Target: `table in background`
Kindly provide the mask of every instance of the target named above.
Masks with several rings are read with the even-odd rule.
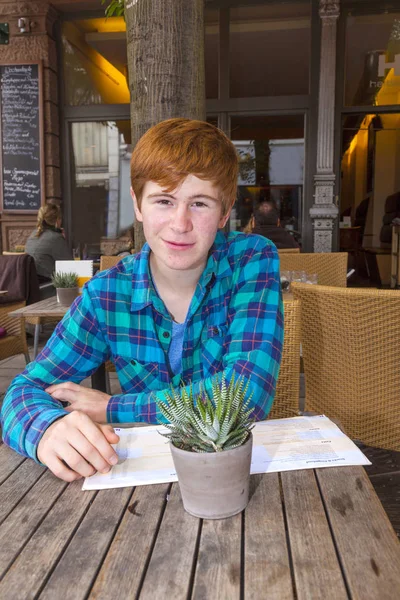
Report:
[[[34,359],[36,358],[38,351],[38,347],[40,327],[40,318],[49,318],[61,320],[70,307],[60,304],[55,296],[54,296],[38,302],[10,312],[8,314],[12,317],[25,319],[30,317],[34,318],[38,318],[38,322],[35,326],[34,343]],[[104,365],[101,365],[97,371],[92,376],[92,387],[95,389],[106,392],[106,378]]]
[[[80,599],[87,598],[193,599],[317,599],[393,600],[400,597],[400,545],[363,467],[337,467],[251,476],[251,499],[245,512],[225,520],[203,521],[190,516],[183,509],[178,484],[164,484],[90,492],[81,492],[82,481],[67,484],[55,478],[48,470],[14,453],[3,445],[0,449],[0,575],[0,598]]]
[[[400,288],[400,225],[394,225],[392,228],[392,247],[391,270],[391,288],[397,289]]]
[[[8,293],[8,291],[6,290],[0,290],[0,295],[4,295]]]

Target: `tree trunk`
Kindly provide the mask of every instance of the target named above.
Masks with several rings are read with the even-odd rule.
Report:
[[[205,120],[204,33],[204,0],[126,0],[125,13],[127,32],[128,75],[131,100],[131,115],[132,145],[134,146],[142,135],[152,126],[165,119],[176,117],[184,117]],[[141,224],[135,221],[135,247],[137,251],[143,246],[144,238]]]

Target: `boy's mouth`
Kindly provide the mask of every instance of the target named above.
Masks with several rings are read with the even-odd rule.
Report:
[[[166,240],[163,241],[168,245],[166,246],[168,246],[174,249],[183,249],[181,250],[192,248],[194,245],[194,243],[187,244],[189,243],[174,242]]]

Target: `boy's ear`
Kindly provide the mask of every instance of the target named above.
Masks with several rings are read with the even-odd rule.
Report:
[[[141,221],[142,223],[143,219],[140,209],[139,209],[136,196],[131,186],[130,191],[130,193],[132,198],[134,207],[135,217],[140,223]]]
[[[219,222],[219,229],[220,229],[224,228],[229,218],[231,212],[231,208],[226,215],[222,216]]]

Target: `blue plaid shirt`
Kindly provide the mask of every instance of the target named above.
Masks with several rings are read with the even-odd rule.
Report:
[[[79,382],[92,374],[106,359],[114,361],[122,392],[111,397],[107,410],[107,420],[112,423],[137,422],[158,423],[164,421],[155,402],[169,386],[193,383],[194,392],[198,392],[200,380],[209,391],[215,378],[231,378],[233,371],[249,380],[252,397],[253,416],[258,420],[266,418],[273,401],[283,345],[283,316],[278,257],[275,246],[266,238],[234,232],[227,235],[219,232],[210,253],[208,261],[197,286],[188,312],[183,344],[182,371],[174,376],[169,370],[168,356],[173,322],[164,304],[155,291],[149,271],[150,247],[146,244],[140,253],[125,258],[110,270],[99,273],[85,285],[83,293],[73,304],[36,360],[14,379],[4,399],[1,416],[4,441],[13,449],[36,460],[36,450],[42,434],[50,424],[67,413],[59,402],[43,391],[48,385],[68,381]]]

